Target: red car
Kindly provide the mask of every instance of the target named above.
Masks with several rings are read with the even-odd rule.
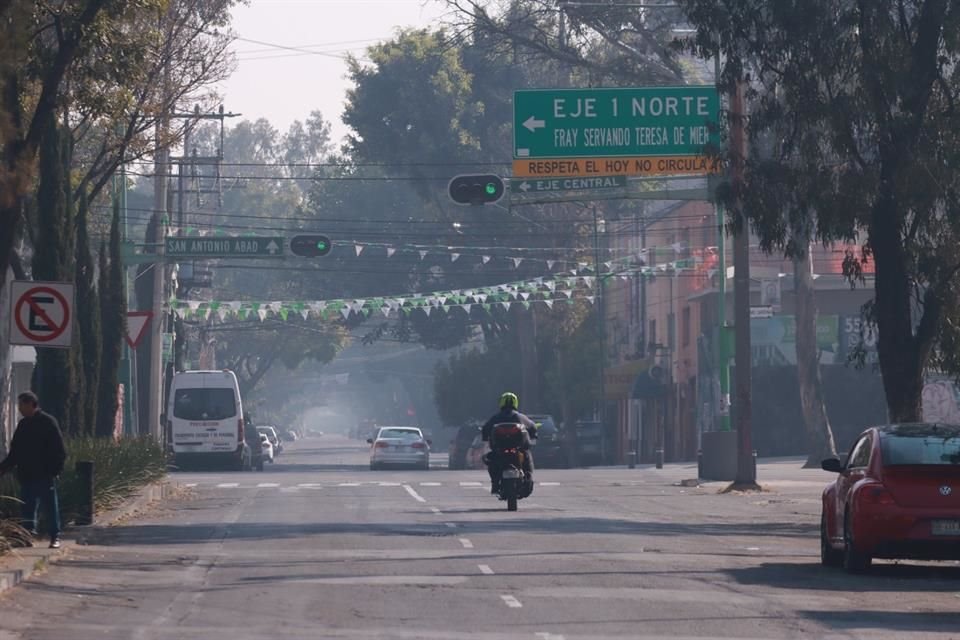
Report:
[[[871,428],[861,434],[844,464],[835,458],[823,460],[822,469],[840,474],[825,490],[822,496],[821,538],[821,562],[828,566],[842,566],[851,572],[868,571],[873,558],[903,558],[927,560],[960,560],[960,426],[927,423],[893,425]]]

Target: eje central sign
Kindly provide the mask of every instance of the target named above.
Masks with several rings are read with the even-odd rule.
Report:
[[[545,158],[671,156],[702,156],[708,144],[719,144],[719,135],[715,127],[719,116],[719,97],[715,86],[694,85],[680,87],[521,90],[514,93],[514,158],[519,159]]]

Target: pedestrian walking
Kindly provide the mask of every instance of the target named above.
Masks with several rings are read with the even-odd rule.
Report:
[[[14,468],[21,488],[22,512],[22,524],[34,536],[38,536],[37,523],[38,509],[43,506],[50,539],[50,548],[59,548],[61,528],[56,480],[63,470],[66,459],[66,451],[61,431],[55,418],[40,409],[38,397],[33,392],[23,392],[18,397],[18,410],[23,417],[18,424],[12,439],[8,455],[0,464],[0,476]]]

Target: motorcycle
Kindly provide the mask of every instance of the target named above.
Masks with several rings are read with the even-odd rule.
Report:
[[[522,449],[525,442],[523,425],[511,423],[502,423],[494,426],[490,439],[491,451],[489,455],[488,464],[494,459],[498,461],[500,468],[500,479],[498,495],[499,499],[507,502],[507,511],[517,511],[518,501],[531,495],[533,488],[532,478],[524,471],[527,453]]]

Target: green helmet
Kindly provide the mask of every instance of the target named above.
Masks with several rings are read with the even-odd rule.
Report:
[[[511,392],[506,392],[501,395],[499,405],[501,409],[503,409],[509,406],[511,408],[516,410],[519,406],[518,398],[517,395]]]

